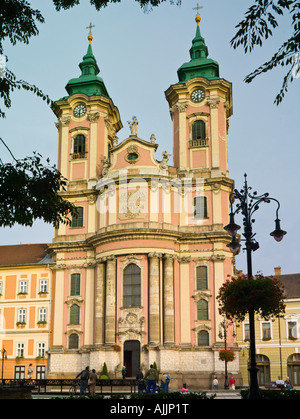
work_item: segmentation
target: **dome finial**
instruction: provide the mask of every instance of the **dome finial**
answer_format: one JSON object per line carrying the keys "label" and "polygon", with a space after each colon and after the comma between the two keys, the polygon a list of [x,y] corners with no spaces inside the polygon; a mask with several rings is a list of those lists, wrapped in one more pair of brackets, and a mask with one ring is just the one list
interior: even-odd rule
{"label": "dome finial", "polygon": [[198,5],[194,8],[193,9],[193,10],[197,10],[197,14],[195,20],[195,22],[196,20],[198,27],[201,20],[200,13],[199,15],[199,10],[203,8],[203,6],[199,6],[199,4],[196,4]]}
{"label": "dome finial", "polygon": [[96,26],[94,24],[93,26],[91,22],[90,25],[85,29],[89,29],[90,31],[88,37],[89,43],[90,45],[93,39],[92,32],[92,28]]}

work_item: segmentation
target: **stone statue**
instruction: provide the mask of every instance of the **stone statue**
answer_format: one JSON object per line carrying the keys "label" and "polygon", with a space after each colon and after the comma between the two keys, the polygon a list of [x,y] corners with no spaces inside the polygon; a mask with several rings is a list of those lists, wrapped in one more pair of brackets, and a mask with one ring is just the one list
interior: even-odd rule
{"label": "stone statue", "polygon": [[129,127],[131,131],[131,135],[136,136],[137,136],[138,132],[138,122],[136,116],[133,116],[132,121],[127,121],[129,125]]}

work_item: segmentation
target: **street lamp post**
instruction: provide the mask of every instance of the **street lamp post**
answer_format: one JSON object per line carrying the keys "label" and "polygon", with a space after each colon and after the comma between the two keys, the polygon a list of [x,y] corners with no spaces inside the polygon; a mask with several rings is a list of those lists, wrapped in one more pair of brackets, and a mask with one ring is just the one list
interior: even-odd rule
{"label": "street lamp post", "polygon": [[[227,330],[229,326],[229,323],[224,319],[219,325],[219,332],[218,336],[220,339],[224,339],[224,346],[225,352],[227,349]],[[227,359],[225,359],[225,376],[224,389],[229,389],[228,375],[227,364]],[[235,334],[232,335],[235,336]]]}
{"label": "street lamp post", "polygon": [[7,360],[7,352],[4,348],[1,350],[2,356],[2,382],[4,385],[4,378],[3,380],[4,374],[4,360]]}
{"label": "street lamp post", "polygon": [[[244,188],[240,191],[236,190],[230,195],[231,208],[229,224],[224,228],[232,238],[232,242],[227,245],[233,254],[237,254],[241,245],[236,238],[236,234],[240,227],[239,225],[235,224],[234,215],[241,212],[243,216],[243,222],[244,230],[243,234],[244,238],[247,257],[247,276],[250,281],[252,277],[252,251],[259,249],[259,244],[255,239],[252,230],[252,225],[255,220],[252,217],[254,212],[258,210],[261,203],[269,203],[274,200],[277,204],[275,224],[275,230],[269,235],[273,236],[276,241],[281,241],[286,232],[280,229],[280,221],[278,217],[278,213],[280,206],[279,202],[275,199],[270,197],[268,193],[258,196],[256,192],[250,193],[252,188],[247,185],[247,175],[245,174]],[[250,383],[248,397],[250,399],[256,399],[260,397],[257,375],[258,368],[256,363],[255,342],[255,332],[254,309],[250,307],[249,312],[250,349],[250,365],[249,369],[250,377]],[[236,198],[238,200],[235,211],[233,211],[233,204]]]}

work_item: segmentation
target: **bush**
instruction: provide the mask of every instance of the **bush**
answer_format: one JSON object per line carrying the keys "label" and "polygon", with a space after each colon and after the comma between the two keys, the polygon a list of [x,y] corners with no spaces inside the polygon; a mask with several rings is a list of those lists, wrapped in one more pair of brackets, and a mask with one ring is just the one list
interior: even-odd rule
{"label": "bush", "polygon": [[106,379],[110,378],[108,376],[108,371],[106,363],[104,362],[100,377],[102,379]]}
{"label": "bush", "polygon": [[183,394],[180,392],[173,392],[165,393],[161,392],[159,393],[144,393],[142,394],[134,393],[130,395],[130,399],[158,399],[177,400],[181,401],[195,399],[212,399],[216,397],[215,393],[214,395],[207,396],[206,392],[197,393],[192,392]]}
{"label": "bush", "polygon": [[[298,390],[281,390],[271,389],[269,390],[265,389],[261,390],[260,388],[261,399],[268,400],[266,399],[281,400],[285,400],[300,399],[300,391]],[[247,399],[248,395],[248,389],[246,390],[241,390],[241,395],[242,399]]]}

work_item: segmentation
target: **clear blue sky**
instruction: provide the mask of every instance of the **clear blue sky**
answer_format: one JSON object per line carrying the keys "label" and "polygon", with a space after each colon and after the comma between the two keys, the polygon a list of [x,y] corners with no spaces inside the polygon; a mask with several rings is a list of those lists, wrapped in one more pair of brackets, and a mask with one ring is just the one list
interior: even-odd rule
{"label": "clear blue sky", "polygon": [[[185,62],[189,61],[189,51],[196,29],[194,8],[198,1],[182,0],[181,8],[167,3],[145,13],[134,0],[122,0],[121,4],[112,4],[98,13],[86,0],[79,6],[67,11],[56,12],[51,1],[29,0],[30,4],[41,11],[47,21],[39,26],[40,32],[39,36],[32,38],[29,45],[20,44],[14,47],[6,43],[5,52],[9,58],[9,67],[18,77],[37,85],[54,100],[66,95],[65,86],[69,79],[80,76],[78,65],[87,51],[87,27],[91,21],[95,26],[93,30],[93,50],[109,93],[120,112],[124,128],[118,135],[120,140],[127,138],[130,133],[126,121],[136,115],[139,121],[139,137],[148,140],[153,132],[159,144],[156,156],[160,160],[165,149],[172,154],[172,126],[167,102],[164,93],[170,85],[178,82],[177,69]],[[245,56],[242,49],[234,50],[230,45],[235,29],[251,2],[247,0],[202,0],[201,5],[201,31],[209,50],[209,57],[218,61],[220,68],[220,76],[233,83],[233,115],[230,119],[228,142],[229,172],[239,190],[243,185],[244,173],[247,172],[249,185],[260,193],[268,192],[281,203],[280,216],[282,226],[288,233],[281,243],[276,243],[269,234],[274,228],[276,204],[262,204],[257,213],[254,229],[260,248],[253,255],[253,272],[261,271],[265,274],[272,274],[274,266],[282,266],[282,273],[300,273],[300,251],[299,228],[300,224],[299,151],[299,97],[300,77],[291,85],[282,104],[278,106],[273,104],[274,98],[280,89],[285,70],[280,68],[261,76],[249,85],[242,80],[250,72],[269,59],[290,33],[290,20],[287,15],[279,20],[280,26],[264,46]],[[45,102],[28,92],[20,91],[12,94],[13,106],[7,113],[6,119],[0,121],[0,133],[18,159],[39,151],[45,159],[49,157],[52,164],[56,164],[57,150],[57,130],[55,126],[56,118]],[[0,245],[25,243],[50,242],[53,236],[53,227],[37,220],[33,228],[16,227],[1,229]],[[236,268],[246,270],[246,255],[242,251],[236,260]],[[11,160],[3,146],[0,150],[1,158],[5,161]],[[241,226],[242,220],[240,215],[236,220]]]}

